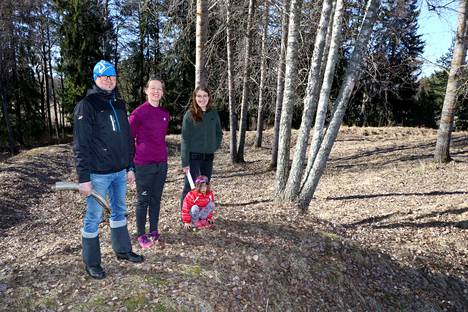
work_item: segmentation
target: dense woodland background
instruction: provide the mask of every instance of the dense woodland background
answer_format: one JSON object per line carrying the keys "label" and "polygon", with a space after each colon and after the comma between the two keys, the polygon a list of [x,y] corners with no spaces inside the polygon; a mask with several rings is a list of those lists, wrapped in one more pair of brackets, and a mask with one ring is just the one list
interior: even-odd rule
{"label": "dense woodland background", "polygon": [[[67,139],[71,128],[70,122],[74,106],[92,84],[92,67],[100,59],[108,59],[119,69],[118,89],[120,94],[129,104],[130,111],[144,100],[143,85],[150,75],[161,76],[166,82],[167,92],[164,103],[172,115],[171,132],[176,133],[180,130],[182,113],[189,103],[195,80],[195,36],[196,2],[192,0],[101,1],[81,0],[23,0],[19,1],[5,0],[0,3],[0,75],[2,107],[2,120],[0,130],[0,150],[8,151],[8,139],[13,140],[15,148],[57,142]],[[419,13],[422,5],[429,5],[435,14],[444,10],[443,3],[438,6],[430,1],[408,1],[386,0],[382,2],[365,58],[365,64],[352,95],[344,120],[346,125],[369,126],[413,126],[435,128],[439,120],[452,54],[452,48],[438,62],[439,70],[428,77],[421,77],[422,55],[425,43],[417,33]],[[266,127],[273,127],[277,92],[277,76],[281,47],[282,1],[257,1],[254,5],[253,25],[249,34],[252,40],[247,86],[243,82],[243,65],[249,1],[236,0],[232,1],[209,1],[209,25],[205,53],[208,82],[214,94],[214,102],[221,115],[223,126],[229,130],[229,110],[228,106],[226,16],[228,5],[234,26],[231,33],[235,112],[240,113],[240,99],[245,86],[247,90],[249,129],[255,129],[259,100],[263,106],[264,123]],[[295,88],[293,127],[300,127],[302,104],[301,96],[306,88],[308,69],[312,56],[316,31],[322,6],[321,1],[305,0],[300,10],[297,77]],[[342,42],[331,95],[332,102],[336,95],[354,44],[354,39],[365,8],[365,1],[346,1]],[[468,129],[468,108],[463,103],[457,108],[455,125],[457,129]],[[263,63],[266,69],[261,80],[260,67]],[[262,33],[266,33],[264,49],[262,45]],[[464,101],[464,92],[460,92],[460,101]]]}

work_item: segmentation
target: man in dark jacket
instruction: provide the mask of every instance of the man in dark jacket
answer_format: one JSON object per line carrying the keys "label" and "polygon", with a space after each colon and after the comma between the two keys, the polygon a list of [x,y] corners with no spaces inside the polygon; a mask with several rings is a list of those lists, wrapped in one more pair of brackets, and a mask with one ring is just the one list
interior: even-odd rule
{"label": "man in dark jacket", "polygon": [[[87,207],[82,232],[83,259],[86,271],[91,277],[100,279],[105,277],[105,272],[101,266],[101,256],[99,238],[99,224],[102,220],[103,207],[90,195],[93,190],[105,198],[109,194],[111,209],[110,223],[111,231],[111,242],[117,258],[137,263],[143,261],[143,257],[132,252],[132,248],[127,226],[126,212],[127,170],[133,170],[132,155],[133,157],[133,148],[127,116],[125,101],[116,99],[116,70],[109,62],[102,60],[95,65],[93,72],[93,78],[95,83],[84,98],[76,105],[74,113],[74,148],[80,193],[86,196],[86,203]],[[129,175],[129,182],[134,179],[134,175]]]}

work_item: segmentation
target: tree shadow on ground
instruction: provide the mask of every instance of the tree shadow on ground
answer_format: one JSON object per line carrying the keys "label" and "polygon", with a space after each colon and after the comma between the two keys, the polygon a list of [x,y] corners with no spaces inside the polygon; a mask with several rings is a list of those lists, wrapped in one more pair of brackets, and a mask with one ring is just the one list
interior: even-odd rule
{"label": "tree shadow on ground", "polygon": [[239,172],[237,171],[236,173],[224,174],[217,175],[213,178],[220,179],[227,179],[231,178],[236,177],[253,176],[266,174],[272,171],[270,170],[259,170],[261,171],[243,172]]}
{"label": "tree shadow on ground", "polygon": [[[247,172],[243,172],[235,171],[229,172],[223,171],[223,174],[218,174],[219,170],[214,170],[212,177],[213,180],[220,179],[227,179],[235,177],[253,176],[258,175],[262,175],[271,172],[271,170],[266,170]],[[181,187],[183,186],[183,182],[185,178],[182,174],[178,177],[174,178],[168,178],[166,179],[166,183],[179,182],[181,183]]]}
{"label": "tree shadow on ground", "polygon": [[[411,162],[431,159],[434,157],[435,141],[418,144],[402,144],[390,147],[371,149],[373,150],[364,150],[348,156],[340,157],[330,157],[330,163],[333,167],[341,169],[358,170],[362,170],[362,168],[374,168],[401,162]],[[464,146],[468,145],[468,137],[458,137],[452,139],[452,149],[457,148],[462,150],[452,152],[451,155],[463,158],[468,157],[468,150],[462,149]],[[370,162],[366,159],[372,159],[375,158],[376,162]],[[432,152],[421,152],[429,149]],[[468,161],[457,159],[457,161],[462,162]],[[401,155],[399,152],[405,152],[405,155]]]}
{"label": "tree shadow on ground", "polygon": [[[86,277],[82,268],[70,264],[68,256],[77,249],[74,245],[51,254],[55,260],[53,271],[47,261],[38,261],[37,265],[27,266],[3,281],[9,290],[8,295],[0,293],[0,308],[26,308],[19,305],[24,294],[24,288],[40,282],[41,287],[34,286],[29,293],[27,308],[36,309],[43,303],[43,295],[47,294],[51,310],[57,308],[59,299],[66,306],[80,306],[83,300],[97,302],[96,310],[106,311],[108,302],[124,305],[123,299],[151,292],[167,294],[180,309],[198,310],[201,306],[190,300],[190,293],[202,296],[208,305],[217,310],[241,310],[247,306],[264,307],[269,304],[279,310],[310,311],[350,310],[363,311],[385,311],[396,310],[419,311],[464,311],[467,295],[462,292],[468,287],[467,281],[422,269],[401,265],[385,253],[363,248],[333,233],[315,228],[313,224],[303,224],[301,228],[293,228],[288,224],[251,220],[218,219],[216,230],[194,232],[181,230],[166,234],[168,245],[165,252],[147,256],[145,263],[141,265],[125,264],[120,266],[110,252],[104,252],[103,263],[109,274],[103,282],[95,282]],[[161,279],[164,283],[152,283],[149,277]],[[57,290],[70,296],[52,296]],[[188,257],[193,250],[198,252],[196,257]],[[100,300],[93,300],[98,292]],[[186,292],[189,284],[191,291]],[[103,245],[110,243],[103,240]]]}
{"label": "tree shadow on ground", "polygon": [[464,220],[462,221],[431,221],[423,223],[407,222],[399,222],[391,224],[379,225],[373,225],[372,228],[379,229],[387,229],[406,228],[410,227],[415,228],[434,228],[455,227],[467,230],[468,228],[468,220]]}
{"label": "tree shadow on ground", "polygon": [[[468,220],[456,221],[433,221],[421,222],[420,220],[428,218],[435,218],[447,215],[459,215],[468,212],[468,207],[463,208],[449,209],[438,212],[437,211],[417,216],[414,216],[410,213],[406,213],[396,212],[379,216],[375,216],[363,219],[364,220],[342,225],[347,228],[366,225],[376,229],[391,229],[407,227],[419,228],[438,227],[436,228],[451,227],[456,227],[462,229],[468,229]],[[384,224],[376,224],[395,216],[410,216],[395,222]]]}
{"label": "tree shadow on ground", "polygon": [[218,202],[218,205],[221,207],[229,207],[244,206],[253,205],[261,203],[266,203],[274,201],[271,199],[265,199],[263,200],[254,200],[249,202],[237,203],[228,203]]}
{"label": "tree shadow on ground", "polygon": [[352,195],[333,197],[327,197],[326,200],[345,200],[364,199],[377,198],[382,197],[405,196],[432,196],[451,195],[468,194],[468,191],[433,191],[429,192],[419,192],[397,193],[374,194],[366,194]]}

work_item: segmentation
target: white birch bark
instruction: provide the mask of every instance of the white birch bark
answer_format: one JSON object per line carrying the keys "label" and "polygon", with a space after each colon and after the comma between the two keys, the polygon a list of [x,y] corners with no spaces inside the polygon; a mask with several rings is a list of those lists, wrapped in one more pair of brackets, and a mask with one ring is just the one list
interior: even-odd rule
{"label": "white birch bark", "polygon": [[287,180],[288,175],[290,142],[292,118],[295,98],[295,89],[297,77],[298,31],[300,20],[302,0],[291,0],[287,50],[286,55],[285,78],[284,95],[280,122],[279,135],[278,155],[276,173],[276,193],[281,194],[284,190]]}
{"label": "white birch bark", "polygon": [[264,121],[263,106],[264,106],[263,99],[263,94],[265,85],[266,67],[266,61],[267,53],[266,48],[268,32],[269,16],[269,12],[270,0],[265,0],[263,16],[263,29],[261,43],[261,54],[260,73],[259,98],[258,102],[257,123],[256,136],[255,143],[255,147],[261,147],[262,143],[262,138]]}
{"label": "white birch bark", "polygon": [[333,22],[333,26],[329,52],[321,91],[315,121],[313,132],[313,138],[311,144],[307,165],[305,172],[306,174],[303,180],[305,181],[312,167],[321,144],[324,133],[324,126],[328,109],[330,92],[332,87],[336,64],[338,60],[338,54],[341,41],[342,23],[344,11],[344,0],[337,0]]}
{"label": "white birch bark", "polygon": [[275,168],[277,164],[277,160],[279,139],[279,131],[281,115],[283,98],[284,88],[285,64],[286,52],[286,47],[288,39],[289,10],[290,6],[290,0],[285,0],[282,10],[282,25],[281,46],[279,59],[278,66],[277,78],[276,97],[275,114],[274,129],[274,134],[272,146],[272,152],[271,167]]}
{"label": "white birch bark", "polygon": [[321,84],[320,81],[320,76],[322,64],[322,59],[324,48],[326,43],[327,31],[329,27],[332,8],[332,0],[324,0],[322,6],[321,16],[316,34],[313,54],[309,71],[307,88],[304,100],[304,107],[301,124],[298,135],[290,173],[282,197],[290,201],[294,200],[299,192],[300,183],[302,178],[304,168],[305,156],[314,114],[317,106],[318,96]]}
{"label": "white birch bark", "polygon": [[313,166],[311,173],[305,182],[304,186],[296,201],[299,208],[306,210],[310,203],[320,179],[325,169],[327,161],[341,125],[343,117],[345,113],[347,105],[359,75],[363,59],[372,31],[377,15],[380,0],[368,0],[365,16],[358,35],[343,81],[336,102],[336,109],[326,133]]}
{"label": "white birch bark", "polygon": [[206,43],[207,39],[208,25],[208,0],[197,0],[196,15],[196,31],[195,72],[195,87],[202,85],[203,86],[207,86],[206,60],[205,51]]}
{"label": "white birch bark", "polygon": [[328,25],[326,41],[323,54],[322,56],[321,65],[321,72],[320,81],[323,81],[323,78],[325,70],[327,64],[328,56],[330,49],[333,27],[333,17],[335,13],[336,0],[333,0],[331,15],[330,15],[331,20]]}
{"label": "white birch bark", "polygon": [[226,31],[227,53],[227,69],[228,97],[229,112],[230,126],[230,153],[231,163],[234,163],[236,161],[237,147],[237,117],[235,111],[234,83],[233,80],[233,59],[232,55],[233,51],[232,40],[232,29],[231,12],[232,8],[231,1],[233,0],[226,0],[227,11],[226,12],[226,25],[227,23]]}
{"label": "white birch bark", "polygon": [[437,134],[437,139],[434,157],[434,161],[447,163],[451,160],[450,153],[450,146],[452,129],[456,107],[456,103],[458,92],[458,88],[460,84],[460,77],[462,73],[461,68],[465,62],[466,52],[466,34],[467,12],[466,13],[467,0],[459,0],[458,18],[458,22],[456,38],[454,52],[451,64],[451,68],[449,73],[439,127]]}
{"label": "white birch bark", "polygon": [[248,18],[246,34],[245,43],[245,51],[243,69],[243,87],[241,105],[241,116],[239,136],[239,143],[236,158],[236,162],[244,162],[244,157],[245,139],[248,121],[247,115],[249,107],[248,97],[249,95],[249,82],[251,69],[249,63],[252,47],[251,48],[252,43],[253,27],[255,11],[256,0],[249,0]]}

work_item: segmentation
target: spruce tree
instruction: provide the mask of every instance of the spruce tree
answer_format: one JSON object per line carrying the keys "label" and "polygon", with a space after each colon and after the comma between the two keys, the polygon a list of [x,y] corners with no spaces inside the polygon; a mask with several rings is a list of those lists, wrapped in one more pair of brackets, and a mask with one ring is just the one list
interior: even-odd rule
{"label": "spruce tree", "polygon": [[404,1],[396,0],[382,1],[381,13],[375,27],[376,27],[369,50],[369,56],[367,60],[367,70],[360,80],[359,84],[360,88],[351,105],[346,121],[351,124],[380,126],[393,124],[402,125],[421,125],[422,119],[416,110],[416,96],[418,89],[418,78],[421,68],[421,61],[417,58],[422,54],[424,47],[424,42],[417,33],[418,27],[417,19],[419,14],[417,0]]}
{"label": "spruce tree", "polygon": [[63,103],[67,113],[71,113],[77,101],[85,95],[86,91],[92,84],[92,71],[95,63],[105,56],[103,54],[102,43],[108,33],[110,25],[107,19],[103,19],[103,15],[106,11],[99,1],[84,0],[53,0],[60,15],[61,21],[60,32],[61,64],[61,68],[64,74],[64,78]]}

